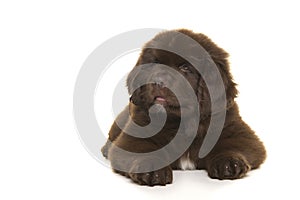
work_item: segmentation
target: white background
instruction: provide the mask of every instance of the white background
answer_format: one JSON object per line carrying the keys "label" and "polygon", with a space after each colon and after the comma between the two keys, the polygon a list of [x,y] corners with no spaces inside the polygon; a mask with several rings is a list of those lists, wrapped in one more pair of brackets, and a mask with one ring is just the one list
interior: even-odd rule
{"label": "white background", "polygon": [[[299,54],[300,38],[299,22],[300,16],[297,1],[187,1],[106,1],[48,1],[12,1],[0,2],[0,157],[0,199],[169,199],[252,199],[256,198],[263,199],[272,198],[299,199],[298,183],[299,179],[299,104]],[[134,29],[150,27],[169,29],[186,28],[205,33],[230,53],[231,68],[240,92],[238,100],[242,116],[264,142],[268,151],[268,158],[261,168],[252,172],[245,179],[233,181],[220,181],[209,179],[205,171],[174,172],[174,183],[166,187],[155,187],[151,188],[138,186],[123,177],[112,173],[110,169],[96,162],[84,149],[76,132],[72,111],[72,97],[76,77],[85,59],[101,43],[117,34]],[[104,124],[104,129],[110,127],[111,113],[101,113],[107,115],[108,122]],[[136,57],[132,56],[127,62],[135,63]],[[105,95],[101,98],[112,98]],[[133,66],[123,66],[129,69]]]}

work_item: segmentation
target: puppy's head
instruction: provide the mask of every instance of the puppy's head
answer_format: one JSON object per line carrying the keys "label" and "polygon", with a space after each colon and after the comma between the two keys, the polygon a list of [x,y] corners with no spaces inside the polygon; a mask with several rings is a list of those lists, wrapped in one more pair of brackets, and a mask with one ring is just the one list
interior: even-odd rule
{"label": "puppy's head", "polygon": [[[132,103],[143,108],[148,109],[155,104],[160,104],[164,106],[168,114],[173,114],[179,116],[185,113],[193,112],[195,108],[191,105],[190,96],[191,88],[196,96],[200,107],[201,114],[207,115],[211,114],[211,98],[205,79],[213,83],[219,76],[213,73],[209,73],[201,74],[200,71],[211,71],[211,66],[206,57],[208,56],[214,63],[222,79],[225,90],[216,91],[218,96],[226,95],[227,102],[231,102],[236,97],[237,91],[231,75],[229,71],[229,65],[227,60],[228,54],[211,41],[208,37],[202,34],[197,34],[184,29],[173,31],[168,31],[160,33],[145,45],[138,60],[136,65],[127,77],[127,84]],[[190,86],[188,89],[183,82],[187,82]],[[175,95],[172,89],[169,88],[174,88],[178,91]],[[178,77],[178,72],[184,79],[184,81]],[[189,40],[182,39],[184,34]],[[199,52],[199,44],[203,50]],[[179,104],[178,99],[179,95],[181,100]],[[202,76],[209,76],[204,78]]]}

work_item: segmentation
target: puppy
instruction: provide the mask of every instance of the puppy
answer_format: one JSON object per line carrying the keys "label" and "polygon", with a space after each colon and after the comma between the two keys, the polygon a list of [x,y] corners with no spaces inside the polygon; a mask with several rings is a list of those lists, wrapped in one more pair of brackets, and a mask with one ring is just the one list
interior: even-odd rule
{"label": "puppy", "polygon": [[[266,158],[266,152],[263,144],[248,125],[242,120],[235,99],[237,95],[236,85],[229,70],[228,54],[214,43],[205,35],[184,29],[161,32],[145,45],[135,67],[129,74],[127,80],[128,91],[131,96],[129,104],[118,116],[110,129],[108,141],[102,149],[103,155],[110,160],[113,170],[131,179],[138,184],[151,186],[158,185],[164,185],[172,183],[172,170],[206,169],[209,177],[219,179],[238,179],[244,177],[249,170],[258,168]],[[210,128],[221,122],[221,128]],[[221,80],[221,86],[216,85]],[[204,145],[204,155],[201,149]],[[209,130],[212,137],[208,137]]]}

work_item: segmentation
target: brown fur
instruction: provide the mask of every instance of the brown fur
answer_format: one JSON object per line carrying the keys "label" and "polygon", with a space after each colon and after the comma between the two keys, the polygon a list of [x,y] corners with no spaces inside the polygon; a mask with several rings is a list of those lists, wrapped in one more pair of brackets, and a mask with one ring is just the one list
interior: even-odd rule
{"label": "brown fur", "polygon": [[[168,65],[183,74],[189,82],[197,95],[201,113],[201,117],[198,129],[197,134],[187,151],[183,153],[179,159],[164,168],[147,173],[139,173],[123,172],[119,170],[114,170],[128,177],[138,184],[153,186],[154,185],[164,185],[172,182],[172,169],[180,169],[180,159],[188,157],[195,165],[196,169],[206,169],[210,178],[225,179],[237,179],[245,176],[248,171],[259,167],[266,157],[266,152],[262,143],[254,133],[254,131],[240,118],[238,107],[234,100],[237,94],[236,84],[233,81],[229,70],[228,55],[225,51],[212,42],[208,37],[202,34],[198,34],[188,30],[182,29],[176,31],[184,34],[196,40],[210,55],[217,66],[223,80],[226,92],[227,103],[225,123],[220,137],[217,143],[209,154],[205,157],[201,159],[197,156],[210,123],[210,116],[216,114],[211,112],[211,100],[205,83],[200,74],[190,66],[188,71],[177,68],[186,60],[172,53],[161,50],[145,47],[142,51],[137,63],[133,70],[129,75],[127,81],[128,88],[131,95],[131,101],[126,109],[130,108],[130,115],[134,122],[141,126],[147,125],[150,121],[148,109],[154,104],[153,99],[157,96],[162,96],[167,99],[168,104],[163,104],[167,113],[167,119],[165,125],[160,132],[149,138],[139,138],[131,136],[122,131],[115,122],[112,126],[109,133],[109,141],[123,149],[132,152],[140,153],[149,152],[162,148],[172,140],[176,134],[180,123],[181,116],[185,114],[178,106],[178,102],[173,93],[168,89],[156,84],[149,84],[141,87],[135,91],[132,90],[134,79],[147,77],[139,77],[137,69],[141,69],[139,65],[149,63],[160,63]],[[124,165],[134,168],[147,164],[152,158],[146,158],[137,160],[134,158],[126,158],[121,154],[108,142],[102,149],[102,154],[110,160],[113,169],[118,169],[117,166]],[[175,31],[166,31],[158,35],[152,40],[146,44],[146,46],[154,42],[164,42],[172,45],[171,39],[174,40],[172,35]],[[161,82],[173,81],[180,86],[175,80],[171,80],[167,75],[160,71],[155,71],[153,77],[159,77]],[[128,120],[125,116],[125,110],[118,117],[122,124],[126,124]],[[187,138],[189,126],[186,125]],[[189,101],[187,98],[185,102],[187,105]],[[167,155],[162,155],[162,159]]]}

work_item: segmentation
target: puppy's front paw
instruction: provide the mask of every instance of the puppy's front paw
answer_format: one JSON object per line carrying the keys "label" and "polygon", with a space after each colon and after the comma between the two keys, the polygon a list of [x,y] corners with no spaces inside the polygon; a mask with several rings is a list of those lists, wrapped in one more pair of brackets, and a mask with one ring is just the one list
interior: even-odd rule
{"label": "puppy's front paw", "polygon": [[221,180],[226,179],[236,179],[244,177],[246,174],[251,168],[247,161],[241,156],[237,155],[233,155],[231,156],[221,156],[213,160],[207,170],[208,170],[208,175],[212,178],[216,178]]}
{"label": "puppy's front paw", "polygon": [[[135,182],[141,185],[146,185],[150,186],[159,185],[164,185],[172,183],[172,178],[173,180],[172,173],[172,169],[168,166],[163,168],[162,169],[150,172],[142,173],[130,173],[128,174],[131,179]],[[137,167],[139,166],[135,166],[133,167]]]}

